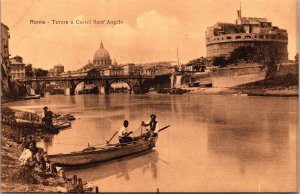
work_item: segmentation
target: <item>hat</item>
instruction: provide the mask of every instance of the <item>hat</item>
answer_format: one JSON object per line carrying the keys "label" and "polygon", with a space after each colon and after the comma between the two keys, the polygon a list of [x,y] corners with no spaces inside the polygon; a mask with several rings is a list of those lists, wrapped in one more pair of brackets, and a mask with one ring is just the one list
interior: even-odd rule
{"label": "hat", "polygon": [[46,105],[43,109],[46,110],[44,109],[48,109],[48,107]]}
{"label": "hat", "polygon": [[151,114],[150,116],[156,118],[156,115],[155,114]]}

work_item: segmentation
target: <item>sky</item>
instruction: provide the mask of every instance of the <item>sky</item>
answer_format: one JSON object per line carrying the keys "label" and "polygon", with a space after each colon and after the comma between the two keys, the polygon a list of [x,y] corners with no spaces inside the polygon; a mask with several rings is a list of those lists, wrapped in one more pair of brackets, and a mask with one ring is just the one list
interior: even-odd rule
{"label": "sky", "polygon": [[[93,58],[94,53],[100,46],[101,39],[105,48],[109,51],[111,58],[121,64],[130,63],[142,63],[162,61],[177,61],[177,47],[180,63],[185,63],[193,59],[206,56],[205,39],[205,32],[206,28],[213,25],[217,22],[234,22],[236,18],[236,11],[240,6],[240,0],[1,0],[1,21],[10,28],[10,35],[9,46],[11,57],[18,55],[22,56],[24,63],[45,69],[49,69],[58,64],[64,65],[66,70],[72,70],[80,68]],[[261,17],[266,18],[276,26],[287,30],[289,35],[288,49],[289,59],[293,59],[298,49],[298,39],[297,0],[241,0],[242,16],[247,17]],[[84,21],[92,20],[92,24],[70,24],[70,20],[76,22],[76,20]],[[68,24],[53,24],[52,20],[63,21],[68,21]],[[29,20],[43,21],[47,24],[31,24]],[[93,20],[105,20],[105,24],[93,24]],[[107,24],[107,20],[119,22],[123,24]]]}

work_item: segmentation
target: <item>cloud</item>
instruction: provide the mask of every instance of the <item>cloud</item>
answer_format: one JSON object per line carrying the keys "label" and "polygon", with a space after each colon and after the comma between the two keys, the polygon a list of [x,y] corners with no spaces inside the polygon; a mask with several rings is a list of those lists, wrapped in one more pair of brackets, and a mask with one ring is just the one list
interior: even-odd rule
{"label": "cloud", "polygon": [[144,62],[152,60],[161,60],[165,58],[165,54],[169,54],[170,49],[166,45],[171,42],[178,27],[178,20],[173,16],[165,16],[160,14],[155,10],[151,10],[142,13],[136,17],[135,23],[131,26],[127,24],[116,25],[110,28],[106,28],[103,33],[105,39],[109,41],[110,46],[112,46],[112,50],[111,54],[116,53],[119,57],[118,61],[129,62]]}
{"label": "cloud", "polygon": [[[18,54],[24,56],[25,62],[31,63],[35,66],[49,69],[58,63],[64,64],[66,70],[77,69],[86,64],[89,59],[92,60],[95,52],[99,47],[101,39],[105,47],[110,53],[112,59],[116,58],[119,63],[141,63],[166,60],[172,60],[176,59],[176,49],[180,46],[180,54],[184,60],[186,56],[190,56],[191,52],[195,52],[196,48],[195,43],[199,38],[196,32],[187,33],[185,29],[180,25],[181,21],[176,17],[172,15],[164,15],[153,9],[141,13],[137,15],[135,20],[130,24],[124,20],[123,24],[111,25],[78,24],[60,25],[53,25],[35,26],[31,29],[27,27],[24,33],[28,34],[21,43],[19,48],[22,48]],[[77,21],[75,20],[86,21],[91,20],[83,14],[76,14],[69,20]],[[189,46],[193,51],[182,50],[183,46]],[[195,44],[192,46],[189,44]]]}

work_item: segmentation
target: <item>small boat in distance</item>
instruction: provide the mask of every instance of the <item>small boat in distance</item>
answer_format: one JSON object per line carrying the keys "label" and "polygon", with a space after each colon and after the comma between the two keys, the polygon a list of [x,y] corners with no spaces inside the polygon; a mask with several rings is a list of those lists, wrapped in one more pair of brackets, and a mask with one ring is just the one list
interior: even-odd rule
{"label": "small boat in distance", "polygon": [[40,99],[41,95],[27,95],[19,98],[25,100],[36,99]]}
{"label": "small boat in distance", "polygon": [[48,155],[48,159],[56,165],[63,167],[77,167],[107,161],[117,159],[122,157],[144,152],[153,148],[155,145],[158,138],[158,134],[146,140],[141,139],[137,141],[135,141],[125,144],[108,144],[104,147],[95,148],[91,149],[87,148],[82,151],[74,152],[63,154]]}

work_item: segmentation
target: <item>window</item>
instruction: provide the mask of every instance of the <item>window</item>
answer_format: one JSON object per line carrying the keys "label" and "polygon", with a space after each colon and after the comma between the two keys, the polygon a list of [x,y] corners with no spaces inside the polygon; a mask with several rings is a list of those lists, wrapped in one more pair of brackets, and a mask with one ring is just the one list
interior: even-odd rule
{"label": "window", "polygon": [[231,39],[231,37],[229,36],[227,37],[225,38],[227,39]]}
{"label": "window", "polygon": [[241,39],[241,36],[236,36],[236,39]]}

